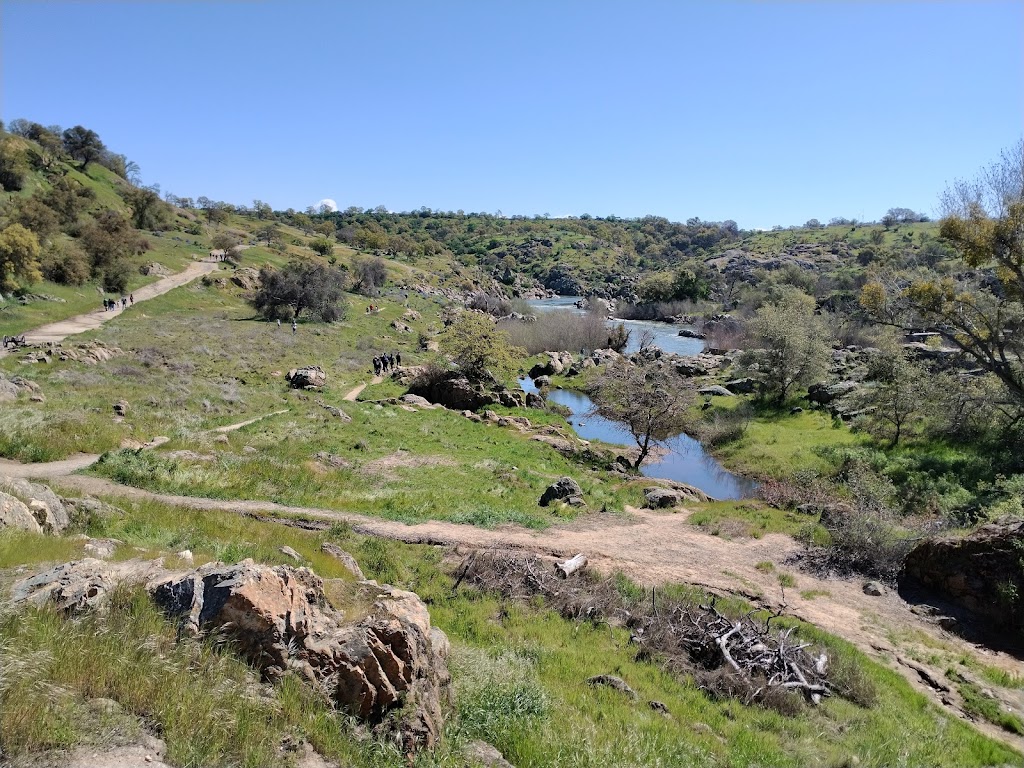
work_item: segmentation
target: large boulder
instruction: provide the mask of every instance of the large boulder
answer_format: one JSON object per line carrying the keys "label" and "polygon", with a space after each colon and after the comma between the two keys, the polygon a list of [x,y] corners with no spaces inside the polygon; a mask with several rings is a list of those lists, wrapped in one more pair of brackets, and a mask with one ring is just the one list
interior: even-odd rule
{"label": "large boulder", "polygon": [[847,380],[832,384],[820,383],[812,384],[808,389],[807,399],[813,402],[826,405],[852,392],[858,388],[857,382]]}
{"label": "large boulder", "polygon": [[21,501],[33,516],[42,532],[49,533],[62,533],[70,524],[70,515],[63,502],[49,487],[30,482],[24,479],[0,477],[0,491]]}
{"label": "large boulder", "polygon": [[535,379],[542,376],[547,376],[558,375],[562,373],[565,367],[562,362],[560,354],[552,352],[545,352],[547,359],[537,363],[530,369],[529,374],[530,378]]}
{"label": "large boulder", "polygon": [[331,597],[353,607],[341,611],[327,600],[323,581],[309,568],[258,565],[249,559],[235,565],[211,563],[190,571],[170,572],[157,561],[127,561],[116,563],[88,559],[62,565],[14,585],[14,600],[39,604],[51,601],[66,612],[101,606],[106,595],[120,582],[140,583],[167,615],[180,621],[183,629],[196,633],[214,633],[231,641],[233,648],[271,682],[290,670],[327,696],[337,707],[382,731],[396,733],[405,750],[436,745],[443,727],[442,705],[448,697],[450,678],[445,660],[450,646],[443,632],[432,626],[427,608],[415,594],[370,581],[334,583]]}
{"label": "large boulder", "polygon": [[584,502],[582,489],[575,480],[567,476],[563,476],[545,490],[539,501],[539,506],[548,506],[554,501],[563,501],[572,506],[582,506]]}
{"label": "large boulder", "polygon": [[230,279],[231,283],[244,290],[249,291],[254,291],[260,286],[260,276],[259,271],[251,267],[246,267],[235,270]]}
{"label": "large boulder", "polygon": [[41,533],[42,529],[30,510],[22,501],[10,494],[0,492],[0,529],[9,528],[24,530],[36,533]]}
{"label": "large boulder", "polygon": [[1024,640],[1024,601],[1020,597],[1024,592],[1024,521],[1014,520],[988,524],[962,538],[952,537],[935,538],[918,544],[907,556],[899,585],[933,592],[990,621],[995,627],[1015,635],[1018,645]]}
{"label": "large boulder", "polygon": [[432,403],[439,404],[453,410],[466,410],[475,411],[485,406],[497,404],[499,400],[495,394],[489,391],[480,383],[470,382],[467,377],[456,374],[439,379],[421,377],[413,382],[408,393],[420,396]]}
{"label": "large boulder", "polygon": [[318,390],[323,388],[326,383],[326,372],[318,365],[313,365],[289,370],[285,377],[291,386],[296,389],[313,390]]}

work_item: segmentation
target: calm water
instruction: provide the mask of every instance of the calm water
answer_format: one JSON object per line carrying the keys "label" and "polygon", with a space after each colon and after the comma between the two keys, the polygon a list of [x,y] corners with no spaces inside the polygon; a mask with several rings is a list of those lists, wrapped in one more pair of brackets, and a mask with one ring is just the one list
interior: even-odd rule
{"label": "calm water", "polygon": [[[637,351],[640,334],[647,329],[654,334],[654,344],[665,352],[688,356],[704,352],[705,344],[703,340],[681,337],[677,335],[681,326],[651,321],[631,321],[614,321],[623,323],[632,332],[625,352],[630,353]],[[557,296],[551,299],[529,300],[529,305],[538,312],[557,310],[569,310],[582,315],[585,311],[577,308],[573,305],[580,297]]]}
{"label": "calm water", "polygon": [[[647,476],[672,480],[693,485],[716,499],[740,499],[752,497],[757,486],[755,482],[729,473],[712,457],[706,453],[700,443],[687,435],[681,433],[665,442],[669,453],[659,460],[652,459],[642,465],[641,472]],[[571,421],[577,434],[584,439],[601,441],[612,444],[634,446],[635,442],[628,430],[618,423],[596,415],[588,415],[593,404],[589,397],[581,393],[566,390],[552,389],[547,396],[549,400],[567,407],[572,411]],[[529,377],[519,380],[525,392],[537,391]]]}

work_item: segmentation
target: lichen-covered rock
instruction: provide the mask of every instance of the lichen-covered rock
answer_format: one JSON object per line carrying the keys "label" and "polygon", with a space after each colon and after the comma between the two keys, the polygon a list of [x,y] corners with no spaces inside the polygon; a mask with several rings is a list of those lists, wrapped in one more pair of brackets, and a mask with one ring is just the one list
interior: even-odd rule
{"label": "lichen-covered rock", "polygon": [[41,534],[42,529],[29,509],[22,501],[10,494],[0,492],[0,529],[7,528],[13,528]]}
{"label": "lichen-covered rock", "polygon": [[545,490],[539,501],[539,506],[548,506],[554,501],[563,501],[572,506],[582,506],[584,502],[582,489],[575,480],[567,476],[563,476]]}
{"label": "lichen-covered rock", "polygon": [[323,388],[326,383],[326,372],[318,365],[313,365],[289,370],[285,377],[293,389],[318,390]]}
{"label": "lichen-covered rock", "polygon": [[336,559],[360,581],[366,579],[358,563],[352,555],[338,546],[330,542],[326,542],[321,545],[321,550],[325,553]]}
{"label": "lichen-covered rock", "polygon": [[19,478],[0,477],[0,491],[14,497],[23,503],[36,521],[41,531],[47,533],[61,533],[70,526],[70,515],[61,499],[48,487]]}
{"label": "lichen-covered rock", "polygon": [[51,601],[66,612],[101,607],[107,594],[120,582],[141,583],[163,611],[194,633],[214,632],[231,640],[233,648],[268,680],[274,680],[290,670],[324,693],[337,707],[383,731],[396,732],[405,750],[435,745],[443,728],[442,704],[447,700],[450,683],[446,660],[450,647],[444,633],[432,626],[426,607],[416,594],[373,582],[337,582],[338,589],[352,592],[338,599],[354,606],[351,618],[327,601],[323,581],[309,568],[258,565],[249,559],[232,566],[214,562],[189,571],[168,572],[159,560],[112,562],[89,559],[65,564],[14,584],[14,600],[39,604]]}

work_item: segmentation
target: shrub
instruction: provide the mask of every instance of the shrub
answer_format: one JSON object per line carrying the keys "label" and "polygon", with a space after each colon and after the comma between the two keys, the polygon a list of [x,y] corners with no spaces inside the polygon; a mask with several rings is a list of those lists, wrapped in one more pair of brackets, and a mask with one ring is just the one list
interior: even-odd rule
{"label": "shrub", "polygon": [[513,344],[525,348],[530,355],[545,351],[576,351],[582,349],[590,350],[608,347],[623,349],[628,340],[629,332],[621,325],[612,328],[600,314],[592,312],[582,314],[566,311],[553,311],[538,314],[535,320],[526,322],[513,320],[504,320],[499,323],[499,328],[507,333]]}

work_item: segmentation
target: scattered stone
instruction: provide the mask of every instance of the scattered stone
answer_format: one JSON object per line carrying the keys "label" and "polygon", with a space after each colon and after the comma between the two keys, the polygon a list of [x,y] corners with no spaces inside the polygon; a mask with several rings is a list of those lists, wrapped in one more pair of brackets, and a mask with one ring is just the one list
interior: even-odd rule
{"label": "scattered stone", "polygon": [[150,264],[141,266],[139,270],[142,275],[153,275],[163,277],[171,275],[172,273],[168,268],[156,262]]}
{"label": "scattered stone", "polygon": [[424,398],[420,396],[412,394],[405,394],[400,399],[401,402],[414,406],[422,408],[432,409],[437,407]]}
{"label": "scattered stone", "polygon": [[667,705],[660,701],[656,700],[648,701],[648,706],[653,710],[667,716],[670,715]]}
{"label": "scattered stone", "polygon": [[390,326],[400,333],[407,333],[405,334],[413,333],[413,328],[406,324],[398,320],[393,320]]}
{"label": "scattered stone", "polygon": [[756,383],[754,379],[750,378],[741,378],[726,382],[725,388],[734,394],[752,394],[756,388]]}
{"label": "scattered stone", "polygon": [[260,286],[260,278],[259,271],[251,267],[247,267],[235,270],[230,279],[231,283],[247,291],[254,291]]}
{"label": "scattered stone", "polygon": [[572,506],[583,506],[584,502],[582,489],[575,480],[566,476],[564,476],[546,489],[539,501],[540,506],[549,506],[552,501],[560,500]]}
{"label": "scattered stone", "polygon": [[698,389],[698,393],[702,395],[711,396],[734,397],[734,393],[722,386],[718,385],[712,385]]}
{"label": "scattered stone", "polygon": [[92,557],[106,560],[112,558],[116,551],[117,546],[123,543],[119,540],[113,539],[93,539],[89,538],[83,546],[84,553]]}
{"label": "scattered stone", "polygon": [[494,746],[482,741],[469,741],[463,748],[463,754],[469,766],[482,766],[486,768],[514,768]]}
{"label": "scattered stone", "polygon": [[803,413],[804,409],[803,408],[799,406],[794,406],[796,407],[791,408],[789,412],[791,416],[792,415]]}
{"label": "scattered stone", "polygon": [[228,436],[225,434],[218,434],[213,438],[213,442],[220,444],[227,444],[230,442]]}
{"label": "scattered stone", "polygon": [[343,566],[353,574],[357,580],[363,581],[365,577],[358,563],[352,555],[338,546],[330,542],[324,542],[321,546],[321,551],[340,561]]}
{"label": "scattered stone", "polygon": [[351,417],[340,408],[326,403],[319,399],[315,402],[330,414],[335,417],[346,423],[350,423],[352,421]]}
{"label": "scattered stone", "polygon": [[551,385],[551,380],[549,376],[545,375],[534,377],[533,381],[536,388],[540,389],[552,386]]}
{"label": "scattered stone", "polygon": [[40,394],[35,394],[29,397],[30,402],[41,403],[45,402],[45,397]]}
{"label": "scattered stone", "polygon": [[879,597],[883,595],[884,591],[884,587],[879,582],[871,581],[864,584],[863,591],[866,595]]}
{"label": "scattered stone", "polygon": [[194,562],[194,558],[193,553],[188,549],[177,552],[176,556],[185,563],[190,564],[190,565]]}
{"label": "scattered stone", "polygon": [[289,546],[286,545],[279,548],[280,552],[298,562],[302,562],[304,558],[297,552]]}
{"label": "scattered stone", "polygon": [[690,328],[683,328],[678,331],[678,336],[687,338],[700,339],[705,339],[706,335],[705,334]]}
{"label": "scattered stone", "polygon": [[340,456],[326,452],[319,452],[313,457],[318,461],[328,466],[338,469],[348,469],[353,466],[352,462]]}
{"label": "scattered stone", "polygon": [[326,372],[318,365],[315,365],[289,370],[285,378],[290,384],[292,388],[306,390],[318,390],[323,388],[326,383]]}
{"label": "scattered stone", "polygon": [[120,417],[126,417],[129,407],[129,403],[125,400],[121,399],[114,403],[112,407],[115,414]]}
{"label": "scattered stone", "polygon": [[526,392],[525,404],[527,408],[539,409],[543,410],[545,407],[545,401],[540,395],[534,392]]}
{"label": "scattered stone", "polygon": [[630,698],[637,699],[638,695],[626,682],[617,676],[602,674],[591,677],[586,682],[592,686],[600,685],[609,687],[627,694]]}

